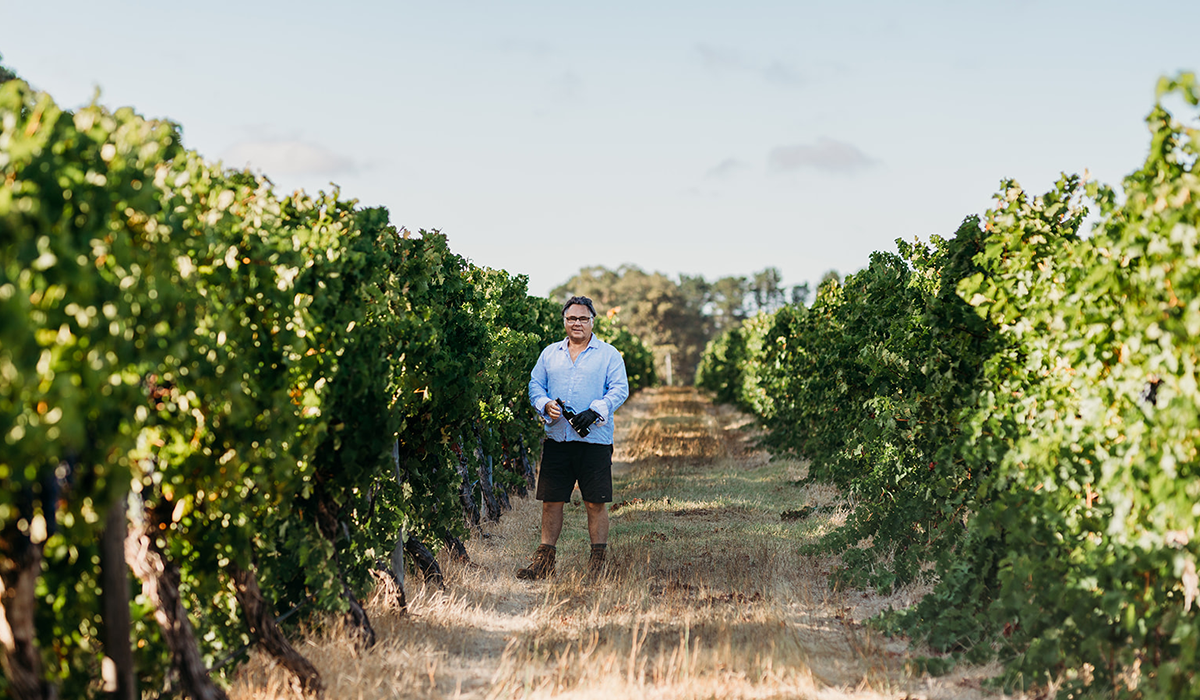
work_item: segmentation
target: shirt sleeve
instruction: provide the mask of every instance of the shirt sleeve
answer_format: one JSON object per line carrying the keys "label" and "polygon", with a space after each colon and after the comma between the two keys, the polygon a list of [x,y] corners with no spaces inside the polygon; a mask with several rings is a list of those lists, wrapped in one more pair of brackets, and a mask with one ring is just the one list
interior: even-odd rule
{"label": "shirt sleeve", "polygon": [[600,415],[598,422],[602,424],[606,423],[613,414],[624,402],[629,394],[627,377],[623,357],[616,349],[612,348],[610,357],[607,365],[604,396],[591,403],[588,407]]}

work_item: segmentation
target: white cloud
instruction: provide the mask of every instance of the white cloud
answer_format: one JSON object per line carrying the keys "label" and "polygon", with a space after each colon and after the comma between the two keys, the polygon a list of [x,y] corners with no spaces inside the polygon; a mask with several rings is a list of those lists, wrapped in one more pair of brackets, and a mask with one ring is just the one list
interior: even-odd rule
{"label": "white cloud", "polygon": [[495,49],[502,53],[540,60],[544,60],[558,53],[557,47],[546,41],[531,39],[505,39],[495,44]]}
{"label": "white cloud", "polygon": [[705,175],[705,179],[724,179],[730,177],[739,171],[749,167],[747,163],[735,158],[726,158],[708,171]]}
{"label": "white cloud", "polygon": [[820,137],[815,144],[805,144],[775,147],[768,154],[768,165],[772,172],[786,172],[804,168],[813,168],[829,172],[848,174],[875,166],[878,162],[852,144],[824,137]]}
{"label": "white cloud", "polygon": [[757,75],[771,83],[787,87],[801,86],[806,82],[802,74],[791,66],[778,60],[773,60],[765,66],[743,53],[733,49],[701,43],[696,46],[696,51],[704,68],[713,72],[735,71]]}
{"label": "white cloud", "polygon": [[803,85],[805,81],[804,77],[797,71],[791,67],[779,61],[774,61],[769,66],[762,70],[762,74],[765,79],[770,82],[789,87]]}
{"label": "white cloud", "polygon": [[352,159],[318,145],[298,140],[261,140],[240,142],[234,145],[223,154],[222,161],[229,167],[246,167],[263,173],[268,176],[283,175],[333,175],[353,173],[357,166]]}
{"label": "white cloud", "polygon": [[583,91],[584,82],[580,76],[573,71],[568,70],[552,79],[549,86],[550,95],[556,101],[562,103],[574,103],[581,99]]}
{"label": "white cloud", "polygon": [[715,189],[692,186],[682,191],[683,195],[689,198],[704,200],[718,200],[722,195]]}
{"label": "white cloud", "polygon": [[705,44],[697,44],[696,49],[701,61],[705,68],[713,71],[730,70],[754,70],[749,60],[741,53],[731,49]]}

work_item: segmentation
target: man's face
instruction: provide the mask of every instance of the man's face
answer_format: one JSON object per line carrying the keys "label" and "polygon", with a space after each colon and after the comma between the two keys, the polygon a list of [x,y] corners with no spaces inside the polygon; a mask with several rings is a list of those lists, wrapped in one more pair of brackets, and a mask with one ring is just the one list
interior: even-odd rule
{"label": "man's face", "polygon": [[[590,310],[586,306],[579,304],[574,304],[568,307],[564,315],[564,320],[569,339],[575,342],[583,342],[590,338],[593,323]],[[587,320],[578,321],[582,318]]]}

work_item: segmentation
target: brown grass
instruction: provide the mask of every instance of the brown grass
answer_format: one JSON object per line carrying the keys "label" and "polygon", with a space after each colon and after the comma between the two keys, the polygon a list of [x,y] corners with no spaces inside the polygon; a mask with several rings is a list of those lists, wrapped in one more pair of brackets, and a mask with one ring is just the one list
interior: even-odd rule
{"label": "brown grass", "polygon": [[[321,671],[331,698],[767,698],[980,698],[979,682],[998,669],[965,669],[943,678],[913,677],[904,662],[912,656],[905,641],[882,638],[862,625],[862,620],[890,606],[901,607],[916,601],[923,591],[915,588],[885,598],[871,592],[830,590],[827,576],[837,559],[802,557],[797,547],[823,531],[844,511],[831,488],[792,485],[805,471],[804,464],[770,460],[754,447],[748,419],[728,409],[714,407],[690,389],[640,392],[619,415],[617,501],[625,503],[613,511],[608,572],[600,585],[581,582],[588,546],[582,506],[569,505],[554,579],[525,584],[512,576],[537,544],[540,504],[517,500],[501,522],[467,543],[473,563],[464,567],[446,561],[447,591],[416,586],[407,613],[394,609],[384,580],[367,605],[381,642],[372,650],[358,650],[336,623],[306,632],[297,646]],[[248,699],[299,697],[282,671],[257,655],[237,675],[230,697]],[[836,509],[798,521],[782,520],[780,511],[804,505],[831,505]]]}

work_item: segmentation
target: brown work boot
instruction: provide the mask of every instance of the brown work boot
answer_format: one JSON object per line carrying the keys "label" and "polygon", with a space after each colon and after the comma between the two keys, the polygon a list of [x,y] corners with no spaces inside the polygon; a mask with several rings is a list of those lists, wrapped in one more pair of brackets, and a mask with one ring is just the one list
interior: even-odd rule
{"label": "brown work boot", "polygon": [[606,548],[606,544],[593,544],[587,566],[586,580],[591,581],[595,581],[603,575],[605,568]]}
{"label": "brown work boot", "polygon": [[523,580],[537,580],[546,578],[554,574],[556,547],[551,545],[540,544],[534,554],[531,562],[528,567],[517,570],[517,578]]}

